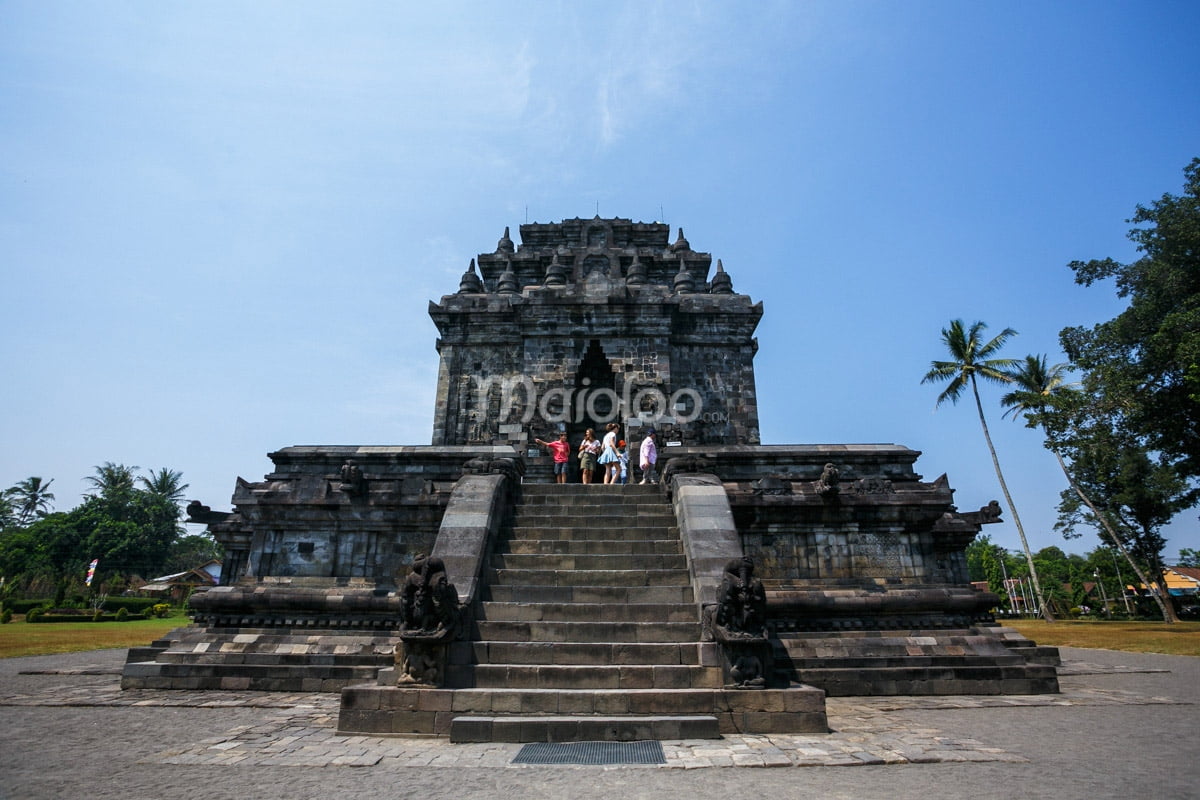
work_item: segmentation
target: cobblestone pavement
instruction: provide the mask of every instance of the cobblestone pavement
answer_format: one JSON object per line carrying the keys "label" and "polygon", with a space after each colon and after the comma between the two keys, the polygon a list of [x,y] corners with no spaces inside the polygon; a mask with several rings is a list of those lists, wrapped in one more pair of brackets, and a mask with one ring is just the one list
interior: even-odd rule
{"label": "cobblestone pavement", "polygon": [[[339,698],[333,694],[140,690],[119,689],[119,665],[86,663],[59,667],[38,666],[19,671],[20,675],[72,679],[22,691],[0,690],[0,707],[107,707],[217,709],[263,709],[253,724],[241,724],[184,746],[143,753],[139,763],[204,766],[372,767],[383,764],[398,767],[509,767],[517,770],[544,767],[512,764],[521,744],[456,744],[434,737],[389,738],[339,735],[335,732]],[[1027,762],[1024,756],[973,738],[943,734],[937,727],[922,722],[918,712],[1000,708],[1179,705],[1180,699],[1114,688],[1089,686],[1070,677],[1169,672],[1163,669],[1071,661],[1063,667],[1064,691],[1059,695],[829,698],[826,709],[833,733],[825,735],[728,735],[720,740],[664,741],[665,764],[650,768],[687,769],[726,767],[794,767],[930,764],[953,762]]]}
{"label": "cobblestone pavement", "polygon": [[1200,700],[1200,659],[1064,648],[1060,695],[830,698],[827,711],[834,731],[826,735],[728,736],[720,740],[663,742],[666,765],[513,765],[519,744],[455,745],[436,738],[339,737],[335,732],[336,695],[209,692],[120,692],[118,678],[124,650],[0,660],[0,800],[55,800],[76,794],[94,800],[199,797],[209,800],[284,797],[288,800],[393,800],[399,796],[431,800],[663,800],[731,797],[837,800],[1052,797],[1056,800],[1097,800],[1140,796],[1151,786],[1157,798],[1195,797],[1195,719]]}

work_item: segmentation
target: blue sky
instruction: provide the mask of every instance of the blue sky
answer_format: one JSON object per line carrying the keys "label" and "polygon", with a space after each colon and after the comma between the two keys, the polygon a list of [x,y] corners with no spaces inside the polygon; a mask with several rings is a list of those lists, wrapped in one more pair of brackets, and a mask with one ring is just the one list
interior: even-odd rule
{"label": "blue sky", "polygon": [[[939,330],[955,317],[1019,331],[1007,354],[1044,353],[1059,361],[1058,330],[1108,319],[1123,307],[1109,286],[1078,288],[1067,265],[1072,259],[1134,257],[1125,222],[1136,205],[1181,188],[1183,167],[1200,152],[1200,5],[1193,2],[914,2],[621,3],[79,3],[7,2],[0,6],[0,353],[8,379],[0,397],[0,486],[34,475],[53,479],[59,509],[75,505],[94,466],[105,461],[182,470],[193,498],[227,509],[237,475],[256,481],[272,467],[265,453],[293,444],[426,444],[430,440],[437,359],[426,302],[454,291],[470,257],[493,249],[505,226],[598,214],[683,226],[693,247],[723,260],[737,290],[765,303],[756,366],[765,443],[896,442],[924,452],[917,469],[929,480],[948,472],[961,509],[1001,497],[972,407],[933,408],[938,389],[918,382],[940,350]],[[1052,529],[1062,476],[1037,434],[1000,418],[997,389],[984,391],[999,454],[1032,545],[1085,553],[1096,537],[1065,542]],[[1170,526],[1167,553],[1200,545],[1194,510]],[[986,531],[1003,547],[1020,548],[1009,521]]]}

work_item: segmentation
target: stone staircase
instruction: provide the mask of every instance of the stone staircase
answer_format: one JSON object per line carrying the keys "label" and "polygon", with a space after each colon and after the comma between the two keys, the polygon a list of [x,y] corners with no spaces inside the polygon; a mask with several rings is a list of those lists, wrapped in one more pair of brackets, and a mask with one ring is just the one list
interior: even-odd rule
{"label": "stone staircase", "polygon": [[338,729],[344,732],[448,734],[452,741],[560,741],[717,738],[724,732],[825,732],[824,694],[809,687],[755,691],[725,690],[719,646],[701,641],[700,613],[672,509],[656,486],[524,484],[509,537],[499,545],[484,580],[483,599],[475,610],[470,641],[452,644],[444,689],[385,686],[350,687],[344,691]]}
{"label": "stone staircase", "polygon": [[130,648],[120,684],[126,689],[246,690],[297,692],[336,692],[351,684],[374,679],[380,669],[391,666],[396,638],[391,632],[317,628],[300,625],[270,627],[190,627],[177,629],[146,647]]}
{"label": "stone staircase", "polygon": [[1056,668],[1059,661],[1056,647],[1038,647],[1012,630],[992,628],[938,630],[813,632],[780,636],[779,644],[802,682],[820,687],[830,696],[965,694],[1029,694],[1056,693],[1058,689]]}

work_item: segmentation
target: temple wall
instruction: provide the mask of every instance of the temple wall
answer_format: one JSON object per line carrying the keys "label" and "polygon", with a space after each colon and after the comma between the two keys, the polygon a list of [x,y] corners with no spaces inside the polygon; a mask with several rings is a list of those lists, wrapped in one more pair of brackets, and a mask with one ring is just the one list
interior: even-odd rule
{"label": "temple wall", "polygon": [[[239,481],[233,500],[237,512],[209,526],[212,533],[227,549],[227,559],[238,568],[225,579],[227,583],[300,582],[310,585],[351,583],[392,587],[397,573],[404,573],[417,554],[431,552],[455,482],[462,476],[464,464],[473,458],[513,457],[511,447],[294,447],[270,454],[277,468],[260,482]],[[351,462],[357,473],[346,471]]]}
{"label": "temple wall", "polygon": [[[522,226],[520,248],[504,235],[494,253],[479,255],[462,278],[459,290],[428,306],[439,333],[440,366],[433,444],[508,444],[524,449],[533,436],[545,437],[564,423],[574,439],[589,425],[601,433],[607,421],[621,422],[629,440],[640,440],[638,428],[656,427],[661,442],[758,444],[760,434],[752,360],[758,347],[753,335],[763,308],[735,291],[721,264],[711,275],[712,256],[694,251],[683,237],[669,244],[668,226],[599,218]],[[618,414],[586,414],[586,397],[611,390],[619,404]]]}

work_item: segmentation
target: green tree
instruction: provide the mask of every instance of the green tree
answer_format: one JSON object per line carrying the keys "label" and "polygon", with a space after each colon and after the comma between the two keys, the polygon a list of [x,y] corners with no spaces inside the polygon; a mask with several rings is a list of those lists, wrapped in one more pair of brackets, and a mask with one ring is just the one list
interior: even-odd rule
{"label": "green tree", "polygon": [[[1129,556],[1143,586],[1159,588],[1155,599],[1166,620],[1174,620],[1174,611],[1162,582],[1162,553],[1165,543],[1160,530],[1180,511],[1193,506],[1200,492],[1182,475],[1178,463],[1156,457],[1122,422],[1120,413],[1100,398],[1081,392],[1059,395],[1054,404],[1039,414],[1052,445],[1071,465],[1071,474],[1082,493],[1063,491],[1059,505],[1059,521],[1055,526],[1067,536],[1074,536],[1079,525],[1105,525]],[[1091,504],[1084,503],[1080,497],[1090,498]]]}
{"label": "green tree", "polygon": [[1077,283],[1086,286],[1113,278],[1118,296],[1129,299],[1129,306],[1113,319],[1088,328],[1071,326],[1060,333],[1061,344],[1073,364],[1084,372],[1083,387],[1113,414],[1115,424],[1176,468],[1186,480],[1200,477],[1200,157],[1184,169],[1185,181],[1183,195],[1166,194],[1148,206],[1139,205],[1129,222],[1135,226],[1127,233],[1142,256],[1128,265],[1109,258],[1070,263]]}
{"label": "green tree", "polygon": [[16,580],[19,576],[30,577],[54,578],[65,569],[64,564],[84,564],[84,557],[79,554],[78,539],[69,512],[54,512],[38,519],[26,527],[7,530],[0,538],[0,573]]}
{"label": "green tree", "polygon": [[988,341],[982,341],[987,325],[977,320],[967,329],[961,319],[955,319],[941,333],[943,342],[952,357],[949,361],[934,360],[921,383],[950,382],[937,398],[936,407],[948,400],[956,404],[968,387],[973,395],[983,432],[997,477],[1020,538],[1039,605],[1046,621],[1054,621],[1054,616],[1046,603],[1034,562],[1022,524],[1003,475],[987,424],[977,386],[977,378],[1003,384],[1010,381],[1008,371],[1014,364],[1012,359],[996,357],[1003,346],[1016,332],[1009,327]]}
{"label": "green tree", "polygon": [[128,498],[136,489],[136,481],[135,472],[139,467],[106,462],[95,467],[95,475],[85,478],[93,490],[96,497],[106,500],[120,503],[127,502]]}
{"label": "green tree", "polygon": [[1002,597],[1006,596],[1004,581],[1006,573],[1004,564],[1008,552],[990,540],[990,536],[985,533],[976,537],[968,546],[965,553],[970,581],[987,581],[989,590]]}
{"label": "green tree", "polygon": [[11,489],[0,492],[0,531],[16,526],[17,520],[17,512],[11,498]]}
{"label": "green tree", "polygon": [[139,482],[146,492],[176,504],[182,501],[189,484],[182,482],[182,473],[163,467],[156,471],[152,471],[149,477],[140,477]]}
{"label": "green tree", "polygon": [[25,527],[6,530],[0,536],[0,574],[44,582],[47,578],[61,587],[78,583],[92,557],[100,560],[100,571],[109,575],[157,576],[167,572],[182,531],[178,501],[186,487],[179,472],[163,468],[140,480],[132,467],[106,462],[89,479],[93,493],[86,494],[80,504],[69,512],[47,514]]}
{"label": "green tree", "polygon": [[223,553],[223,547],[208,534],[195,534],[183,536],[173,543],[163,574],[171,574],[188,570],[204,564],[213,560],[221,560]]}
{"label": "green tree", "polygon": [[1200,567],[1200,550],[1188,548],[1180,548],[1178,561],[1175,566],[1196,567]]}
{"label": "green tree", "polygon": [[16,509],[18,525],[26,525],[33,520],[48,513],[55,496],[48,489],[53,479],[43,482],[42,477],[32,476],[13,486],[8,493],[12,503]]}
{"label": "green tree", "polygon": [[[1004,416],[1021,417],[1026,421],[1027,427],[1041,429],[1046,436],[1045,447],[1054,454],[1071,490],[1090,512],[1090,517],[1107,535],[1145,585],[1151,585],[1138,562],[1125,546],[1125,537],[1120,535],[1107,514],[1103,514],[1075,479],[1062,454],[1064,439],[1071,427],[1063,412],[1083,407],[1086,398],[1066,381],[1069,364],[1048,365],[1046,355],[1028,355],[1008,373],[1013,388],[1000,399],[1006,410]],[[1173,609],[1157,594],[1155,598],[1165,621],[1172,622],[1174,618]]]}

